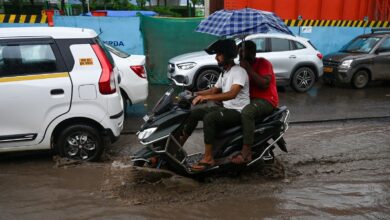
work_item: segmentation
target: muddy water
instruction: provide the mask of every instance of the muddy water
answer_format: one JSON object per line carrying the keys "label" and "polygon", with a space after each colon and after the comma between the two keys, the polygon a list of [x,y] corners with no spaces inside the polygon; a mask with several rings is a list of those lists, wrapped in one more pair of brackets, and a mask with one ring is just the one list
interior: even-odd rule
{"label": "muddy water", "polygon": [[[106,162],[87,164],[68,164],[58,167],[48,154],[35,156],[32,160],[28,155],[11,159],[1,158],[0,163],[0,219],[174,219],[347,219],[390,219],[390,120],[374,121],[370,120],[341,123],[329,123],[292,126],[285,137],[289,148],[289,154],[277,153],[286,170],[286,178],[271,180],[254,171],[235,177],[222,177],[210,180],[206,183],[199,183],[172,175],[160,176],[162,181],[141,182],[131,182],[134,173],[128,172],[123,167],[123,176],[112,170],[118,169],[118,161],[126,161],[126,156],[139,146],[135,141],[133,135],[124,135],[109,153],[109,158]],[[194,151],[201,150],[202,136],[200,131],[191,137],[189,146],[198,146]]]}

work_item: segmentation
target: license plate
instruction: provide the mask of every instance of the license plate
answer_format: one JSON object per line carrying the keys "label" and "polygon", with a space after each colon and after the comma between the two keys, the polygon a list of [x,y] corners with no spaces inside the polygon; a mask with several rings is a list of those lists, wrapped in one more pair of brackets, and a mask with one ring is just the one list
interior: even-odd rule
{"label": "license plate", "polygon": [[327,73],[333,72],[333,68],[331,67],[324,67],[324,72],[329,72]]}
{"label": "license plate", "polygon": [[151,118],[147,115],[145,115],[143,118],[144,121],[146,122]]}

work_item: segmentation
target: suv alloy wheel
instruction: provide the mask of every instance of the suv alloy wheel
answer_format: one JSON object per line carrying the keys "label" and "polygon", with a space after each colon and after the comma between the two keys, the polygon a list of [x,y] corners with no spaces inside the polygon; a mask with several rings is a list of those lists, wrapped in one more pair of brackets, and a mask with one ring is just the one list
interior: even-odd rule
{"label": "suv alloy wheel", "polygon": [[302,67],[300,68],[294,72],[292,79],[291,84],[294,90],[298,92],[305,92],[312,88],[315,82],[316,77],[314,72],[311,68],[307,67]]}
{"label": "suv alloy wheel", "polygon": [[218,79],[219,75],[220,74],[216,71],[211,69],[207,69],[202,72],[197,76],[196,85],[195,84],[196,91],[199,91],[208,89],[214,86]]}

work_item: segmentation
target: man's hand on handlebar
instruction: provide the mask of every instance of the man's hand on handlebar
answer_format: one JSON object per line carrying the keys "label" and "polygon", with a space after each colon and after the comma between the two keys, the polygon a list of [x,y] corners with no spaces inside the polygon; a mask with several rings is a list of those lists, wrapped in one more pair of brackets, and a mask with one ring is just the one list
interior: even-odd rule
{"label": "man's hand on handlebar", "polygon": [[208,95],[199,95],[195,97],[192,102],[193,105],[201,104],[202,103],[207,102],[208,98]]}

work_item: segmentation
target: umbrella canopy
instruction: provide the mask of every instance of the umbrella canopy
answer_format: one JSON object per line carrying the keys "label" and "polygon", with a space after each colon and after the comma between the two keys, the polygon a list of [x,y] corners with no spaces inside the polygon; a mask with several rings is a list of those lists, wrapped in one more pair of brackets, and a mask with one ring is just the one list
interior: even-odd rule
{"label": "umbrella canopy", "polygon": [[246,35],[258,33],[266,33],[272,30],[288,34],[293,35],[293,34],[281,19],[274,13],[265,11],[257,10],[249,8],[238,10],[223,10],[217,11],[212,14],[206,19],[201,22],[198,26],[195,31],[209,34],[219,36],[229,36]]}

